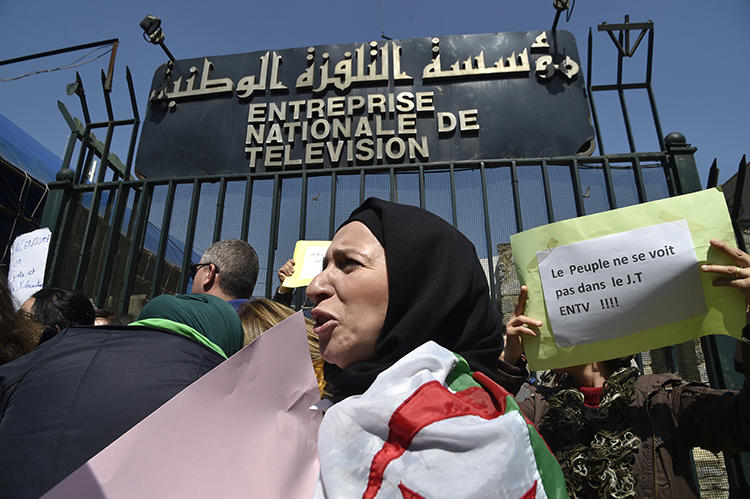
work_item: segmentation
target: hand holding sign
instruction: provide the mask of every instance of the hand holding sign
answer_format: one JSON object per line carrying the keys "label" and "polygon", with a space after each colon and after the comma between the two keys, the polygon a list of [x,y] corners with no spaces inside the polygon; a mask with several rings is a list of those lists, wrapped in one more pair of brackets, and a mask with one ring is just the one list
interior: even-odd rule
{"label": "hand holding sign", "polygon": [[[549,224],[510,236],[513,254],[520,282],[529,286],[525,315],[544,320],[536,337],[524,334],[524,348],[530,370],[558,368],[608,359],[683,342],[709,334],[721,334],[740,337],[745,318],[746,298],[727,287],[734,287],[750,295],[750,256],[719,241],[732,241],[734,236],[723,193],[712,189]],[[716,283],[709,272],[722,274]]]}
{"label": "hand holding sign", "polygon": [[748,323],[750,323],[750,255],[719,240],[715,239],[711,239],[710,243],[712,247],[717,249],[731,258],[737,265],[725,265],[705,264],[700,267],[704,272],[715,273],[727,276],[718,278],[713,281],[713,286],[720,286],[733,287],[743,293],[746,305],[746,312],[748,312]]}
{"label": "hand holding sign", "polygon": [[516,364],[524,352],[522,340],[523,335],[527,335],[535,337],[538,335],[531,327],[541,327],[544,323],[539,320],[524,316],[526,300],[528,293],[528,287],[522,286],[520,291],[518,300],[515,306],[513,317],[506,323],[505,330],[505,344],[500,356],[500,359],[512,365]]}
{"label": "hand holding sign", "polygon": [[277,274],[280,282],[279,291],[280,293],[285,294],[292,289],[284,285],[285,280],[292,275],[293,276],[295,263],[294,259],[289,259],[278,269]]}
{"label": "hand holding sign", "polygon": [[[307,241],[301,240],[296,243],[292,261],[293,273],[283,279],[283,288],[294,288],[308,285],[317,274],[321,272],[322,268],[322,262],[330,241]],[[286,265],[279,270],[279,278],[281,278],[281,272],[285,269]]]}

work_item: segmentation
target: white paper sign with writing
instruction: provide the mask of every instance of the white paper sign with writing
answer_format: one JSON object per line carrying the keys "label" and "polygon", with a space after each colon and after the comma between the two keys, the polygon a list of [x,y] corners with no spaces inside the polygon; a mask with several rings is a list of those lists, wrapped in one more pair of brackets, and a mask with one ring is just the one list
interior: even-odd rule
{"label": "white paper sign with writing", "polygon": [[322,270],[323,260],[327,250],[327,246],[308,246],[305,250],[305,256],[303,262],[303,266],[300,277],[302,279],[311,279],[318,275]]}
{"label": "white paper sign with writing", "polygon": [[11,247],[8,283],[16,310],[33,294],[43,287],[45,269],[51,233],[47,227],[17,236]]}
{"label": "white paper sign with writing", "polygon": [[558,347],[565,347],[617,338],[705,313],[706,309],[697,260],[688,226],[684,219],[569,244],[538,252],[537,259],[550,326]]}

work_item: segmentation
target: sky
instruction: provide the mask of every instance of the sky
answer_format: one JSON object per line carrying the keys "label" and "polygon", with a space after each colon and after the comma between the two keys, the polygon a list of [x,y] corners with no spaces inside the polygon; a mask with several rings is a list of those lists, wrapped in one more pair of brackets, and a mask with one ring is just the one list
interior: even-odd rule
{"label": "sky", "polygon": [[[154,70],[168,59],[159,47],[145,42],[139,23],[147,13],[161,18],[167,46],[177,59],[381,39],[381,32],[394,39],[461,34],[550,29],[555,13],[551,0],[449,2],[444,0],[379,0],[364,2],[338,0],[269,2],[167,0],[156,3],[137,0],[126,2],[30,0],[24,2],[0,0],[0,60],[112,38],[119,38],[112,95],[115,119],[132,118],[124,70],[128,65],[133,76],[139,113],[142,120]],[[733,174],[742,155],[750,151],[748,127],[750,66],[745,60],[750,44],[745,28],[750,16],[750,3],[745,0],[721,0],[710,3],[694,0],[576,0],[570,19],[561,18],[559,28],[573,32],[585,67],[588,27],[594,27],[594,84],[614,82],[614,44],[595,27],[603,21],[620,24],[628,13],[632,22],[651,20],[655,22],[654,91],[664,134],[678,130],[697,148],[696,159],[704,186],[712,160],[717,157],[721,182]],[[109,53],[77,68],[43,73],[0,83],[0,112],[62,158],[70,131],[57,108],[58,99],[77,117],[83,116],[76,97],[66,95],[65,88],[80,71],[94,122],[107,119],[99,74],[107,67]],[[0,80],[6,80],[22,74],[84,62],[105,53],[106,49],[82,51],[0,67]],[[628,152],[619,111],[612,95],[602,99],[600,121],[609,123],[603,132],[606,153]],[[657,150],[653,124],[644,99],[636,95],[630,104],[638,151]],[[646,43],[625,66],[626,80],[642,80]],[[112,150],[124,160],[130,131],[119,129]]]}

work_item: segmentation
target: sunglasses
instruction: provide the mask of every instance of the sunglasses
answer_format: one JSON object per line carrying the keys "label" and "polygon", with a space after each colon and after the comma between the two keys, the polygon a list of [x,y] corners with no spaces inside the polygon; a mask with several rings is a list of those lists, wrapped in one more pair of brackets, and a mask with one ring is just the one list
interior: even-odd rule
{"label": "sunglasses", "polygon": [[[190,264],[188,269],[191,279],[194,279],[199,269],[204,266],[212,265],[213,264],[209,262],[209,263]],[[215,270],[213,270],[217,273],[219,272],[218,268],[214,264]]]}

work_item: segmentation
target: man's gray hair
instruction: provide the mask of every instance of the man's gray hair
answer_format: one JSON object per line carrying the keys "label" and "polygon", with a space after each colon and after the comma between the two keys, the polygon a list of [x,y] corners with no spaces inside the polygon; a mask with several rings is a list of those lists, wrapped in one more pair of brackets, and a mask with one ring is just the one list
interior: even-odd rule
{"label": "man's gray hair", "polygon": [[251,298],[257,278],[259,267],[258,255],[251,245],[244,241],[236,239],[220,240],[212,245],[203,253],[202,262],[214,264],[218,269],[218,283],[223,292],[235,299],[243,298],[247,299]]}

